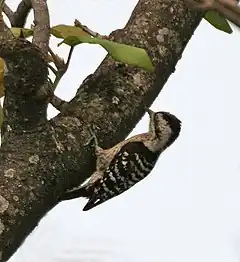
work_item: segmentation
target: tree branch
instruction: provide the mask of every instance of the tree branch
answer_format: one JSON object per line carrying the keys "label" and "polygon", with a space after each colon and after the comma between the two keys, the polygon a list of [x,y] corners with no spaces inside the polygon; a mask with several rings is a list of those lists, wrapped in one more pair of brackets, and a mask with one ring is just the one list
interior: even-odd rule
{"label": "tree branch", "polygon": [[46,112],[47,104],[41,101],[37,101],[36,94],[43,84],[47,83],[48,70],[45,56],[38,47],[34,46],[28,41],[19,38],[0,42],[1,49],[0,50],[0,55],[5,61],[7,69],[7,73],[4,79],[5,90],[4,109],[4,120],[2,130],[3,139],[8,129],[15,131],[22,132],[36,127],[46,121]]}
{"label": "tree branch", "polygon": [[31,8],[31,4],[30,0],[22,0],[18,6],[15,12],[14,12],[8,7],[6,3],[5,4],[3,7],[3,11],[8,18],[10,22],[12,27],[20,27],[20,28],[24,27],[27,17],[32,7]]}
{"label": "tree branch", "polygon": [[103,39],[107,39],[108,37],[109,36],[103,35],[98,34],[100,33],[95,32],[90,29],[85,25],[81,24],[81,22],[79,20],[75,19],[74,24],[77,27],[79,27],[84,31],[90,35],[94,37],[102,38]]}
{"label": "tree branch", "polygon": [[47,4],[46,0],[30,0],[32,7],[34,11],[34,25],[35,23],[33,38],[33,43],[37,45],[42,51],[43,52],[47,54],[49,46],[50,30],[50,24],[49,13]]}
{"label": "tree branch", "polygon": [[[48,8],[46,0],[30,0],[32,7],[34,11],[34,22],[35,26],[34,28],[33,43],[37,45],[42,51],[42,52],[47,54],[49,50],[50,28],[50,21]],[[39,89],[39,91],[37,95],[40,100],[43,100],[47,102],[51,102],[54,106],[58,106],[58,110],[60,105],[59,102],[61,99],[55,96],[54,93],[55,89],[62,77],[65,73],[68,67],[73,49],[71,47],[70,52],[69,60],[65,66],[58,70],[53,86],[48,83],[47,83]],[[62,99],[61,103],[65,102]],[[58,102],[56,105],[53,103]]]}
{"label": "tree branch", "polygon": [[[45,56],[38,47],[32,47],[31,43],[23,39],[15,39],[11,34],[10,38],[3,37],[1,44],[0,54],[2,58],[4,58],[7,70],[4,80],[5,91],[4,106],[4,119],[1,132],[3,142],[10,129],[13,132],[24,132],[30,129],[35,128],[43,124],[46,120],[46,114],[48,102],[46,99],[38,99],[37,95],[39,91],[47,82],[48,70]],[[23,18],[30,9],[28,1],[22,1],[13,17],[14,19]],[[4,31],[2,28],[2,34]],[[30,63],[33,66],[29,66]]]}
{"label": "tree branch", "polygon": [[6,3],[3,5],[3,11],[8,18],[11,24],[14,22],[14,14],[12,10],[8,7]]}
{"label": "tree branch", "polygon": [[212,10],[214,10],[218,12],[231,22],[237,26],[240,27],[240,8],[238,5],[238,1],[234,0],[202,0],[199,2],[195,0],[187,0],[187,1],[190,5],[192,7],[197,10],[204,12]]}
{"label": "tree branch", "polygon": [[51,104],[57,109],[58,109],[61,113],[67,105],[69,103],[65,101],[54,95],[54,91],[55,91],[59,83],[66,72],[67,72],[70,62],[73,52],[74,48],[73,45],[70,49],[67,60],[66,64],[64,61],[64,60],[59,57],[49,48],[49,51],[53,61],[57,69],[56,71],[51,65],[48,65],[48,66],[55,75],[55,79],[53,83],[52,83],[49,78],[49,86],[48,90],[50,91],[52,95]]}
{"label": "tree branch", "polygon": [[2,11],[4,8],[4,4],[5,6],[4,0],[1,0],[0,3],[0,40],[3,39],[12,39],[14,37],[12,33],[6,25],[3,19]]}
{"label": "tree branch", "polygon": [[[201,20],[201,16],[195,12],[190,12],[185,4],[185,0],[172,1],[166,0],[140,0],[124,30],[117,30],[109,37],[118,42],[145,48],[151,57],[156,69],[155,73],[150,73],[114,61],[111,57],[107,56],[97,70],[81,85],[75,97],[66,107],[63,113],[34,129],[29,129],[25,132],[9,132],[3,142],[0,153],[0,262],[7,261],[37,224],[42,217],[57,203],[66,190],[81,183],[93,172],[96,159],[93,146],[84,146],[90,137],[88,125],[94,125],[96,134],[99,139],[100,145],[104,148],[109,147],[125,138],[143,115],[146,106],[148,107],[155,99],[174,70],[177,62],[180,58],[187,43]],[[36,62],[28,54],[25,58],[30,69],[33,65],[33,61],[37,66],[45,65],[38,52],[33,48],[34,56],[38,57]],[[14,59],[16,68],[18,61]],[[14,49],[11,54],[15,56]],[[26,70],[24,67],[18,70]]]}
{"label": "tree branch", "polygon": [[[226,6],[225,3],[227,1],[219,1],[219,4],[217,1],[214,7],[214,10],[218,11],[221,14],[227,19],[234,24],[239,27],[240,27],[240,9],[237,5],[237,3],[235,7],[234,8],[231,4],[229,7],[228,3]],[[232,8],[229,8],[230,7]]]}
{"label": "tree branch", "polygon": [[[35,39],[37,35],[38,41],[41,40],[43,41],[39,43],[34,43],[40,46],[44,46],[43,51],[45,51],[45,46],[47,46],[49,41],[49,37],[47,37],[49,33],[47,29],[48,27],[50,28],[49,16],[47,7],[46,2],[42,1],[33,1],[36,12],[34,12],[35,16],[35,23],[43,25],[44,31],[39,28],[37,33],[37,27],[35,27]],[[62,100],[54,95],[54,91],[62,77],[67,70],[70,60],[73,49],[71,47],[69,59],[66,64],[63,65],[56,73],[56,78],[53,85],[45,85],[40,88],[37,93],[37,96],[40,100],[51,101],[52,105],[59,110],[65,105],[66,101]],[[29,13],[32,8],[32,4],[30,0],[23,0],[19,4],[15,13],[4,3],[3,10],[9,19],[12,27],[24,27],[27,17]],[[44,11],[43,15],[41,14],[42,10]],[[49,68],[51,67],[49,64]]]}

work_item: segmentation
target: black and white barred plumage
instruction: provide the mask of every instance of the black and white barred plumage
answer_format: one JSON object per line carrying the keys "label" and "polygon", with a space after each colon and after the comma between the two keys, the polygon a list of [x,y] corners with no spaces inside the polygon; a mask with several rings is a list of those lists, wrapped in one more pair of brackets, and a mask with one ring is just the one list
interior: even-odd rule
{"label": "black and white barred plumage", "polygon": [[122,193],[127,190],[147,176],[153,169],[161,153],[174,142],[180,133],[181,125],[181,121],[172,114],[165,112],[155,112],[148,110],[150,117],[149,132],[143,134],[137,135],[119,143],[113,147],[105,150],[97,146],[96,145],[97,164],[96,170],[87,182],[79,186],[67,191],[62,200],[72,199],[81,196],[86,197],[89,199],[83,210],[85,211],[90,209]]}

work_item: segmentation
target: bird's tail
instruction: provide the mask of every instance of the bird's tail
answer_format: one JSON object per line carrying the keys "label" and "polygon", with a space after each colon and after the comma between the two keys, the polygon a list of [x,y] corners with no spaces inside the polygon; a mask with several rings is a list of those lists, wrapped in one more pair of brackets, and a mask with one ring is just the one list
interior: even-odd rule
{"label": "bird's tail", "polygon": [[89,190],[84,186],[81,187],[67,191],[65,193],[60,199],[60,201],[69,200],[77,198],[82,197],[88,198],[89,196]]}

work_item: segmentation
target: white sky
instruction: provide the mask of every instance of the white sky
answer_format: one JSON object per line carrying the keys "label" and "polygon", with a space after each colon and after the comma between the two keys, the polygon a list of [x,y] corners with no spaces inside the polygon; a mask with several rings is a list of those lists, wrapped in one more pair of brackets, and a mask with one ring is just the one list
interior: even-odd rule
{"label": "white sky", "polygon": [[[88,212],[81,212],[86,200],[78,199],[60,204],[45,216],[40,224],[10,261],[15,262],[102,262],[226,262],[240,262],[240,140],[238,136],[240,132],[239,115],[240,108],[239,99],[239,68],[236,62],[240,60],[240,35],[237,28],[231,36],[216,30],[205,22],[202,22],[186,49],[176,71],[172,76],[151,109],[169,111],[177,115],[184,122],[180,138],[162,155],[151,175],[126,193]],[[106,34],[125,25],[138,0],[105,0],[97,1],[75,0],[67,1],[51,0],[49,4],[51,16],[51,24],[72,24],[75,18],[102,34]],[[106,53],[101,47],[82,45],[76,48],[69,71],[58,88],[57,94],[67,100],[72,98],[81,82],[96,69]],[[145,116],[134,131],[134,134],[146,131],[149,119]],[[56,49],[60,55],[66,57],[67,46]],[[6,2],[15,7],[18,1],[10,0]],[[53,116],[55,112],[52,108],[48,115]],[[51,39],[55,45],[58,41]]]}

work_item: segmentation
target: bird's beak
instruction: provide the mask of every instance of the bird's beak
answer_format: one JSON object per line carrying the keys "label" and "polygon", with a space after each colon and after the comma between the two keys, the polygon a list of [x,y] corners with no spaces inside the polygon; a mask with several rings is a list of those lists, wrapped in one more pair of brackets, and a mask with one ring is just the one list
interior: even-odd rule
{"label": "bird's beak", "polygon": [[155,112],[148,108],[147,107],[146,111],[149,115],[150,119],[151,118],[154,116]]}
{"label": "bird's beak", "polygon": [[155,112],[148,108],[146,108],[146,111],[149,115],[150,120],[149,121],[149,133],[151,133],[154,138],[155,136],[155,131],[154,120]]}

